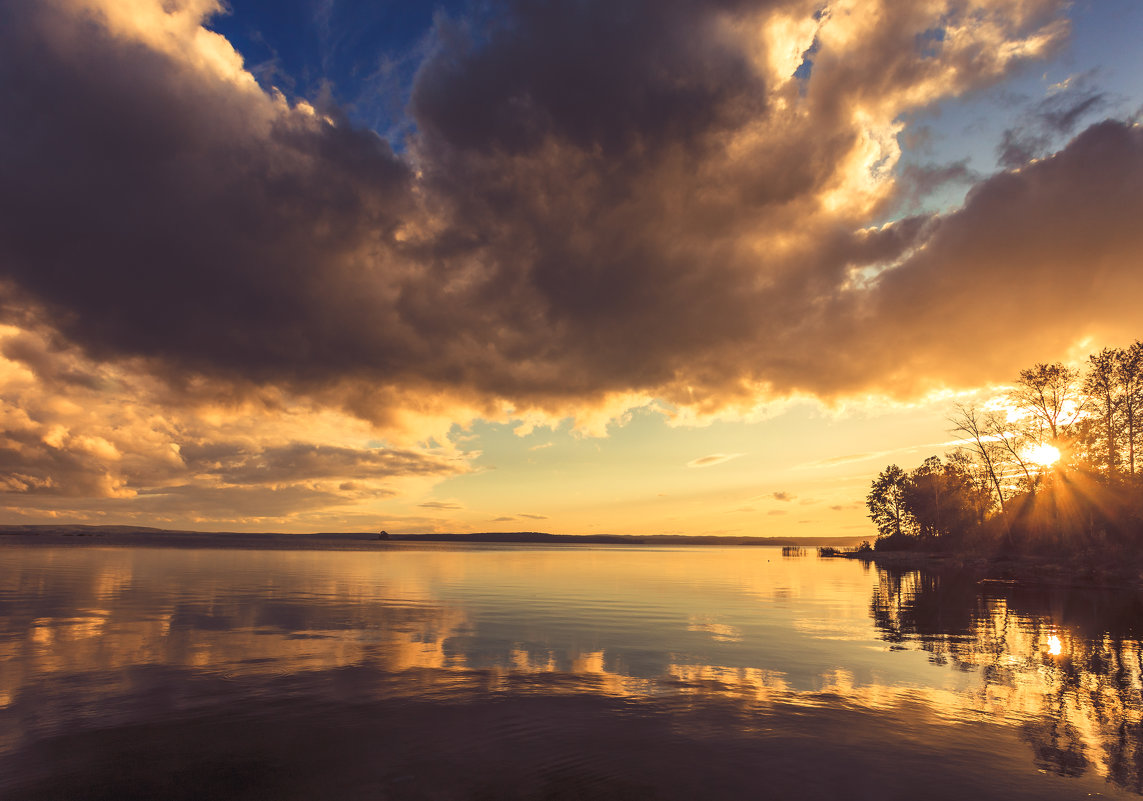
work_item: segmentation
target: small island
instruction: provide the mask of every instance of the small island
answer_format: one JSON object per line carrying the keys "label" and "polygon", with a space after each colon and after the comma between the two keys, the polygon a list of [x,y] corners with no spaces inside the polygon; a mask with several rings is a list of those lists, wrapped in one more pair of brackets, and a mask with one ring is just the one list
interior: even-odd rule
{"label": "small island", "polygon": [[948,420],[958,445],[943,458],[933,455],[911,471],[890,464],[874,479],[865,503],[880,536],[852,551],[825,550],[823,554],[872,559],[881,565],[951,566],[978,571],[987,579],[1143,587],[1143,389],[1143,342],[1137,341],[1126,349],[1107,348],[1090,356],[1083,371],[1060,364],[1037,364],[1020,372],[1013,386],[978,405],[956,404]]}

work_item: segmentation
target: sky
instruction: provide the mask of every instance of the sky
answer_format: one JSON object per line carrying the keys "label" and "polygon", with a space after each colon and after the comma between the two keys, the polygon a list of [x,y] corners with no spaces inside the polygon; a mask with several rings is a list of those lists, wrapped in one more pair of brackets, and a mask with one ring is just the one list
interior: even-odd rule
{"label": "sky", "polygon": [[955,446],[947,419],[953,402],[987,399],[1034,362],[1081,362],[1090,351],[1139,339],[1143,285],[1143,6],[1134,0],[573,0],[412,3],[329,0],[0,0],[0,88],[0,523],[122,524],[212,530],[455,532],[536,530],[563,533],[872,536],[863,503],[871,479],[889,462],[910,468]]}

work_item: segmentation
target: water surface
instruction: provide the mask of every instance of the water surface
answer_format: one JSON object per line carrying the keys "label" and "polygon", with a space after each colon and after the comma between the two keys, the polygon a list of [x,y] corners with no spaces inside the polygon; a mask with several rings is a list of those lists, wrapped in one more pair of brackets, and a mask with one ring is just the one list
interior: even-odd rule
{"label": "water surface", "polygon": [[890,574],[850,561],[783,557],[780,550],[759,547],[481,546],[427,545],[366,551],[320,551],[0,546],[0,797],[14,799],[322,799],[1036,798],[1135,797],[1142,793],[1140,599],[1131,594],[1060,589],[1022,590],[918,573]]}

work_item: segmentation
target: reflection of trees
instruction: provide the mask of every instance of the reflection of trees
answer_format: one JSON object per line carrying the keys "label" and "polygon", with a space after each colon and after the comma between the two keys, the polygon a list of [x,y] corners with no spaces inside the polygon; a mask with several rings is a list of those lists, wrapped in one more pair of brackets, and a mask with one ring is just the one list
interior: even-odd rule
{"label": "reflection of trees", "polygon": [[871,610],[875,623],[887,641],[898,645],[920,636],[935,661],[944,662],[950,658],[957,659],[961,653],[951,645],[964,639],[970,629],[977,601],[974,588],[938,575],[920,572],[894,572],[879,570],[879,582],[874,594]]}
{"label": "reflection of trees", "polygon": [[936,663],[950,663],[963,670],[979,670],[983,682],[976,700],[981,710],[1019,724],[1040,768],[1065,776],[1078,776],[1092,769],[1120,786],[1143,794],[1143,648],[1139,639],[1143,622],[1143,600],[1138,594],[1070,587],[980,586],[968,575],[880,570],[870,612],[883,638],[897,647],[921,647]]}

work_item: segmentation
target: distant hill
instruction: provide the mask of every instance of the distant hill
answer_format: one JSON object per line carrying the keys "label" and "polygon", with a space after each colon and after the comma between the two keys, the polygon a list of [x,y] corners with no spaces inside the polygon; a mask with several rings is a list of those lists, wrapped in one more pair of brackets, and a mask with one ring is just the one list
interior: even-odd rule
{"label": "distant hill", "polygon": [[116,525],[45,524],[47,525],[0,525],[0,535],[87,534],[157,534],[180,533],[198,533],[189,531],[171,530],[151,527]]}
{"label": "distant hill", "polygon": [[653,545],[744,545],[783,546],[856,545],[868,537],[746,537],[687,535],[604,535],[600,534],[580,535],[553,534],[541,532],[484,532],[480,533],[467,533],[391,534],[389,539],[399,541],[438,541],[504,543],[563,543]]}
{"label": "distant hill", "polygon": [[[313,547],[339,544],[345,546],[379,541],[379,534],[371,532],[321,532],[298,534],[274,532],[211,532],[114,525],[0,525],[0,536],[14,536],[50,540],[66,537],[95,537],[122,544],[162,544],[226,546]],[[699,545],[792,546],[814,547],[823,545],[844,546],[857,545],[864,537],[741,537],[686,535],[618,535],[598,534],[576,535],[535,532],[480,532],[462,533],[389,534],[385,542],[445,542],[539,544]]]}

